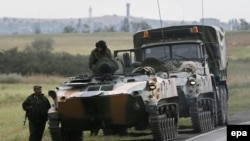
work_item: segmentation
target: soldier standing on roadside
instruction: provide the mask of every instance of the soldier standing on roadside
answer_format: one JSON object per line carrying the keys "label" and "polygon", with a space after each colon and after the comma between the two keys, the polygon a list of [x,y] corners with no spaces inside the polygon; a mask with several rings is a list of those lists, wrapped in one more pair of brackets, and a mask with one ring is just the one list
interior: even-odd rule
{"label": "soldier standing on roadside", "polygon": [[26,112],[26,116],[28,117],[29,123],[29,133],[30,131],[29,141],[41,141],[45,127],[47,119],[47,115],[48,110],[51,106],[50,107],[50,103],[46,97],[42,93],[42,88],[40,85],[36,85],[32,88],[34,89],[34,93],[33,93],[27,97],[25,101],[22,103],[22,107]]}

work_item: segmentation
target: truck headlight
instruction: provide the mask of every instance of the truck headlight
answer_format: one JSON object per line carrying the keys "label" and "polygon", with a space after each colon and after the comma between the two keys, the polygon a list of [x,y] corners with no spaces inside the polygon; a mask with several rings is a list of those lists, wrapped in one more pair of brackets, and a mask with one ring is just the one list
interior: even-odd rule
{"label": "truck headlight", "polygon": [[196,83],[196,81],[194,80],[190,80],[189,83],[191,86],[195,85]]}
{"label": "truck headlight", "polygon": [[152,91],[156,89],[156,87],[155,83],[150,83],[149,86],[149,90]]}

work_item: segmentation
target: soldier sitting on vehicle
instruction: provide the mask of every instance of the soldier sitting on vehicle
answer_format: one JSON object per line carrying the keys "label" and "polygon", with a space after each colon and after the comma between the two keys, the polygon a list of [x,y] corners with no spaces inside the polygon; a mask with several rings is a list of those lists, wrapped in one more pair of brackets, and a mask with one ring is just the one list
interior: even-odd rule
{"label": "soldier sitting on vehicle", "polygon": [[92,50],[89,58],[89,67],[92,71],[95,65],[100,59],[107,58],[112,58],[111,50],[107,47],[106,42],[102,40],[101,40],[97,42],[96,43],[96,48]]}

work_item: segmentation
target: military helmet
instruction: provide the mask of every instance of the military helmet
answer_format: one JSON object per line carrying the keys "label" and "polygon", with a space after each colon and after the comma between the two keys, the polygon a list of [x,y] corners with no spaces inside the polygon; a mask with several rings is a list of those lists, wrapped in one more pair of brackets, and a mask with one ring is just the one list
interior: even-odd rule
{"label": "military helmet", "polygon": [[96,48],[99,47],[105,49],[107,48],[106,42],[102,40],[101,40],[97,42],[96,43]]}
{"label": "military helmet", "polygon": [[33,86],[33,89],[43,88],[42,87],[41,85],[37,85],[37,84]]}

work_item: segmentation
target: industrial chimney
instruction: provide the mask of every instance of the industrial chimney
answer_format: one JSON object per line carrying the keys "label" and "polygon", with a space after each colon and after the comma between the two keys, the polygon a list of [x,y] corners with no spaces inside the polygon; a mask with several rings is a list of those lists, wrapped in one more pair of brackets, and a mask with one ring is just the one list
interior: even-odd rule
{"label": "industrial chimney", "polygon": [[88,20],[89,24],[89,32],[92,33],[92,7],[90,5],[89,10],[89,22]]}
{"label": "industrial chimney", "polygon": [[126,15],[129,20],[130,14],[130,3],[128,3],[126,4],[127,10],[127,15]]}

